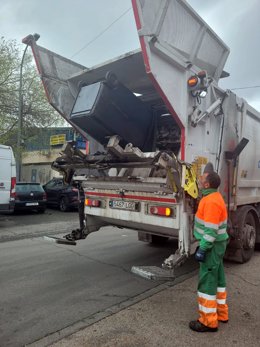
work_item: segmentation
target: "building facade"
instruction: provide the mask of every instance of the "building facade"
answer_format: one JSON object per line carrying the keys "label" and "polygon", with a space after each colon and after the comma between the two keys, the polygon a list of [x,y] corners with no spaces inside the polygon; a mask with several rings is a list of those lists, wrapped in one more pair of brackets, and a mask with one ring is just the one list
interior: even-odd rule
{"label": "building facade", "polygon": [[21,181],[26,182],[35,182],[45,184],[54,177],[59,176],[59,173],[51,168],[52,163],[60,154],[62,147],[69,141],[76,141],[76,146],[85,153],[88,153],[88,141],[85,140],[80,136],[70,127],[59,127],[55,128],[39,129],[36,135],[26,142],[25,146],[25,150],[22,155]]}

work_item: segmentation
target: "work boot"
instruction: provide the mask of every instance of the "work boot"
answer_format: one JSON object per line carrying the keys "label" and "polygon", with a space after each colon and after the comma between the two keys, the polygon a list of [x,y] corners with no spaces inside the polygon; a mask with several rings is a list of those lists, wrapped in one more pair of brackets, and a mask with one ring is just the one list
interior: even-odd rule
{"label": "work boot", "polygon": [[198,321],[191,321],[189,324],[190,329],[194,330],[192,331],[201,332],[214,332],[218,331],[218,330],[217,326],[216,328],[211,328],[207,326],[206,326],[197,320]]}

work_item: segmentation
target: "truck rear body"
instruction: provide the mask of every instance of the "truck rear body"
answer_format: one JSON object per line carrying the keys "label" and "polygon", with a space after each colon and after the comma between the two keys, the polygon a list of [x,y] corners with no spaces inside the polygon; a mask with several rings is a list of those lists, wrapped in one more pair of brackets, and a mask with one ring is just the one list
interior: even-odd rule
{"label": "truck rear body", "polygon": [[107,182],[103,180],[100,182],[96,180],[92,182],[88,181],[83,184],[84,187],[86,200],[85,213],[95,219],[107,225],[113,225],[151,232],[158,235],[164,235],[170,237],[178,237],[179,223],[179,204],[170,190],[166,188],[163,188],[163,184],[153,179],[126,181],[128,180],[117,180],[111,181],[111,177]]}
{"label": "truck rear body", "polygon": [[[87,233],[94,231],[105,225],[131,228],[148,234],[178,238],[180,252],[187,255],[194,252],[196,245],[192,235],[192,223],[197,204],[198,194],[196,180],[201,175],[206,164],[210,161],[221,177],[222,183],[220,189],[227,204],[231,220],[233,212],[247,205],[254,216],[256,240],[259,240],[258,221],[260,196],[260,140],[257,135],[260,119],[260,114],[232,92],[223,90],[218,85],[219,79],[228,75],[223,69],[229,53],[227,46],[184,0],[161,1],[151,0],[132,0],[133,8],[142,51],[134,51],[89,69],[38,46],[33,40],[31,45],[49,102],[81,135],[90,140],[90,154],[84,155],[74,151],[71,146],[65,149],[62,156],[52,166],[69,177],[76,169],[84,167],[90,169],[89,176],[81,183],[85,193],[85,210],[86,221],[84,227]],[[188,85],[190,77],[199,81],[195,88]],[[235,239],[237,225],[234,221],[231,233]]]}

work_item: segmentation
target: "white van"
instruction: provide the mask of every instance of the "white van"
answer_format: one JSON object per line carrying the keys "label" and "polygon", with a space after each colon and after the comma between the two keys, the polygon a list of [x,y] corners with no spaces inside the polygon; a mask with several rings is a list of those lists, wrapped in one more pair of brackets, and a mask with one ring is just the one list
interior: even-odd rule
{"label": "white van", "polygon": [[10,146],[0,145],[0,213],[13,212],[14,208],[14,200],[15,194],[14,190],[16,182],[16,165],[14,156],[12,148]]}

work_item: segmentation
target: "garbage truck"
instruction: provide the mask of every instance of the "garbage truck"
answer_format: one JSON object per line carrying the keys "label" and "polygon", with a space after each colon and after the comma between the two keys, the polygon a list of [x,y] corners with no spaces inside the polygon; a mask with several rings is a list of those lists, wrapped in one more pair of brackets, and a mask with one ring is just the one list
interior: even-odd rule
{"label": "garbage truck", "polygon": [[[76,170],[85,168],[89,174],[80,182],[84,193],[84,199],[79,210],[80,216],[80,228],[66,235],[66,240],[72,244],[107,225],[137,230],[139,240],[150,242],[164,241],[170,238],[178,240],[178,250],[163,261],[163,268],[173,269],[196,251],[197,243],[193,236],[193,222],[200,195],[196,184],[208,162],[221,177],[220,191],[223,195],[228,209],[228,232],[231,240],[225,257],[242,263],[249,260],[260,237],[259,215],[260,211],[260,114],[244,100],[229,90],[222,89],[219,85],[220,79],[229,77],[224,67],[229,54],[229,48],[185,0],[131,0],[141,48],[91,68],[87,68],[40,46],[29,35],[29,40],[49,103],[68,121],[74,129],[90,142],[90,152],[86,154],[76,148],[73,142],[67,144],[52,166],[64,175],[66,181],[72,180]],[[148,270],[135,267],[134,272],[143,271],[147,274]]]}

